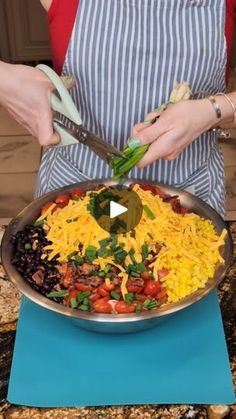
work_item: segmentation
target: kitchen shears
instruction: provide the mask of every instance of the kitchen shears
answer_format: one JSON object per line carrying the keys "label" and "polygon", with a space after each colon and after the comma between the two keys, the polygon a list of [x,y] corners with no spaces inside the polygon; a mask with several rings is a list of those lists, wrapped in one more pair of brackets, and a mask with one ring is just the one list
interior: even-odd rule
{"label": "kitchen shears", "polygon": [[102,159],[109,163],[110,160],[113,156],[126,157],[123,153],[109,143],[89,131],[83,127],[83,123],[80,115],[68,91],[60,78],[51,68],[43,64],[41,64],[36,67],[44,72],[54,85],[55,89],[51,96],[51,106],[55,113],[53,120],[53,125],[54,129],[59,135],[60,139],[60,143],[52,147],[59,147],[81,143],[87,146]]}

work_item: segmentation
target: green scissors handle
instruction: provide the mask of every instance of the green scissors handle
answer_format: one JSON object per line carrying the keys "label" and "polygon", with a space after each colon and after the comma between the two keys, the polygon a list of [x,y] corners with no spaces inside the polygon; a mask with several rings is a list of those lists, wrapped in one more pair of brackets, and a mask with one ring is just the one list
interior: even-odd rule
{"label": "green scissors handle", "polygon": [[[60,77],[48,66],[43,64],[38,64],[37,68],[44,72],[54,85],[57,93],[58,94],[52,93],[51,98],[51,106],[53,110],[68,118],[76,124],[81,126],[82,121],[79,113],[68,91],[64,85]],[[77,140],[65,130],[54,120],[53,122],[53,126],[55,130],[59,135],[61,141],[57,146],[64,146],[74,144],[78,144]]]}

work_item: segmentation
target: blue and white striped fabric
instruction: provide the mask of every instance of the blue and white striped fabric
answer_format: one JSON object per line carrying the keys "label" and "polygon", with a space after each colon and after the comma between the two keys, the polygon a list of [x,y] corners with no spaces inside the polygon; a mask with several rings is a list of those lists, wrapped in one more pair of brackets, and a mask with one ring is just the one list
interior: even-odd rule
{"label": "blue and white striped fabric", "polygon": [[[143,120],[145,115],[161,104],[167,101],[175,81],[181,82],[188,81],[194,93],[204,91],[214,93],[225,90],[226,47],[224,34],[225,16],[225,0],[80,0],[76,19],[62,73],[75,75],[78,83],[71,93],[78,107],[85,127],[113,144],[120,149],[124,147],[133,125]],[[160,160],[144,169],[133,169],[129,176],[170,184],[183,188],[193,187],[196,194],[211,205],[224,216],[225,210],[224,165],[222,156],[214,134],[206,133],[189,145],[179,157],[172,161]],[[111,177],[111,169],[85,146],[79,144],[47,150],[43,157],[38,181],[37,196],[64,185],[92,178]]]}

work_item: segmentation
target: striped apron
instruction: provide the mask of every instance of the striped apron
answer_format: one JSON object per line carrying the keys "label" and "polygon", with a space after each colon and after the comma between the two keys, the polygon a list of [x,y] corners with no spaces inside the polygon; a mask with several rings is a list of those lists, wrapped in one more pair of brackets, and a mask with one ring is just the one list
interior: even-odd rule
{"label": "striped apron", "polygon": [[[190,83],[193,93],[204,91],[214,93],[225,90],[226,47],[224,34],[225,20],[225,0],[80,0],[75,22],[64,64],[63,73],[76,75],[77,85],[70,92],[77,105],[85,127],[113,144],[120,149],[124,147],[134,124],[144,120],[145,115],[161,104],[167,102],[175,81],[181,82],[186,81]],[[143,169],[134,168],[130,173],[130,177],[160,182],[186,189],[190,188],[194,193],[213,207],[223,216],[225,215],[224,161],[214,133],[205,133],[188,146],[174,161],[160,160]],[[65,185],[94,178],[107,178],[111,176],[111,168],[85,146],[78,144],[69,146],[48,149],[43,156],[38,178],[36,196]]]}

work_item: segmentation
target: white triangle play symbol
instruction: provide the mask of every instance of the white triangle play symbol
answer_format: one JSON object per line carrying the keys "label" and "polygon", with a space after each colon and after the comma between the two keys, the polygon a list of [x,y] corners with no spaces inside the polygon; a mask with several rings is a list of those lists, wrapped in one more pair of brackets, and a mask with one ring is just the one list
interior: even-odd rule
{"label": "white triangle play symbol", "polygon": [[110,218],[113,218],[120,215],[124,213],[129,210],[127,208],[113,201],[110,201]]}

